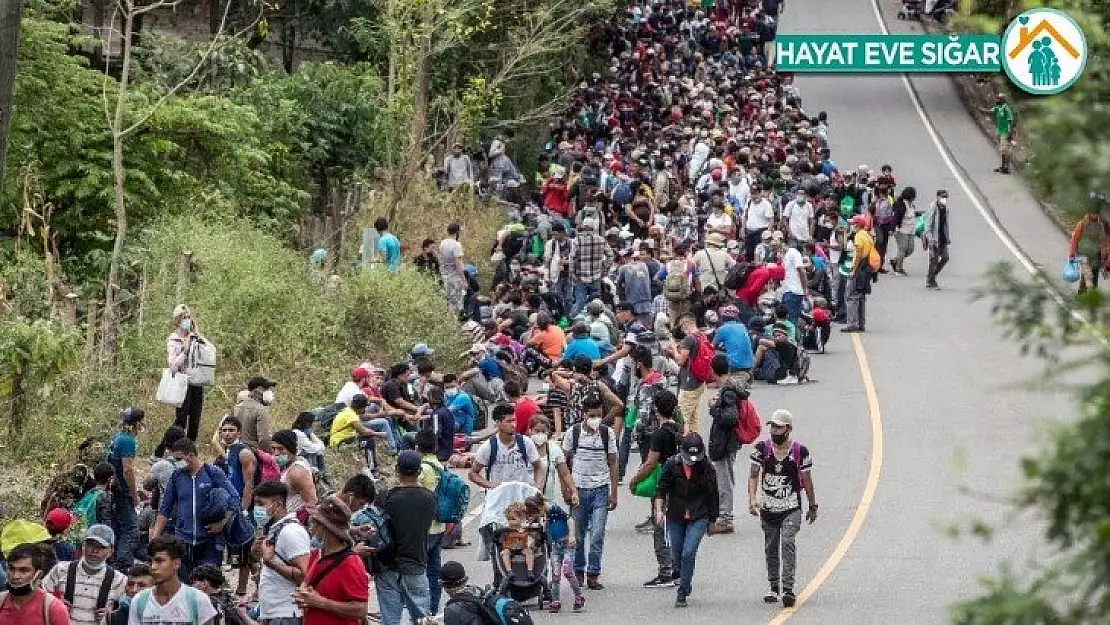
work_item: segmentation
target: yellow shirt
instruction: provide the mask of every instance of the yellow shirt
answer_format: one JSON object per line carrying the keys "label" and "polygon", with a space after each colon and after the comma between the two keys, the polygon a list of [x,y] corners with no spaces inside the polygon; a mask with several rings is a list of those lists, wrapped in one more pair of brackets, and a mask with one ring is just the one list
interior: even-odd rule
{"label": "yellow shirt", "polygon": [[[425,489],[434,494],[440,480],[440,473],[443,469],[442,465],[439,461],[435,453],[422,455],[422,461],[421,472],[419,478],[419,482]],[[444,525],[434,518],[429,530],[429,535],[442,534],[445,530]]]}
{"label": "yellow shirt", "polygon": [[870,255],[874,248],[874,244],[871,236],[868,231],[862,229],[857,231],[854,236],[853,271],[862,265],[860,263],[869,262]]}
{"label": "yellow shirt", "polygon": [[354,427],[355,423],[359,422],[359,417],[352,408],[348,407],[338,413],[332,423],[330,433],[329,447],[337,447],[341,444],[357,437],[357,432]]}

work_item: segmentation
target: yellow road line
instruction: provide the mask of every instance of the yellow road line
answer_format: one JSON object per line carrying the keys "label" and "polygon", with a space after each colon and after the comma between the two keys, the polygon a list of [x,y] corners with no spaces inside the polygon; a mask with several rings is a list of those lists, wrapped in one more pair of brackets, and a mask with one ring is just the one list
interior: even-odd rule
{"label": "yellow road line", "polygon": [[883,462],[884,444],[881,411],[874,382],[864,348],[859,334],[851,334],[851,341],[860,372],[867,399],[871,429],[871,459],[867,479],[854,515],[848,527],[832,552],[814,577],[798,596],[796,606],[784,609],[770,621],[770,625],[781,625],[791,618],[819,589],[831,576],[860,533],[872,505],[879,481]]}

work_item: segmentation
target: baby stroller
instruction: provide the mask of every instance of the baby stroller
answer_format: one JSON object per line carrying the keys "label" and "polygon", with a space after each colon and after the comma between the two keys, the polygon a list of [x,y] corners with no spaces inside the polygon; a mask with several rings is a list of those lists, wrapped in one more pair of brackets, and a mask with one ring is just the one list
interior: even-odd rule
{"label": "baby stroller", "polygon": [[513,555],[508,570],[502,561],[501,554],[502,539],[507,531],[504,511],[511,504],[522,501],[540,492],[533,486],[519,482],[508,482],[488,491],[479,527],[479,534],[483,547],[479,559],[489,558],[492,562],[494,579],[493,586],[498,589],[498,594],[509,597],[521,603],[536,599],[538,608],[542,609],[550,596],[550,585],[548,577],[548,563],[550,547],[545,530],[541,524],[526,526],[524,530],[532,541],[534,554],[532,571],[527,570],[524,555]]}

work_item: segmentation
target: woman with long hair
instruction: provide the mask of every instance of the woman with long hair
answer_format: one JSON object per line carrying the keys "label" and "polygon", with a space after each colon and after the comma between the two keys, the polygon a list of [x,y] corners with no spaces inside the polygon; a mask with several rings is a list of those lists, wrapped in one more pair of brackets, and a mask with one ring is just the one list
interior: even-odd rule
{"label": "woman with long hair", "polygon": [[915,207],[916,191],[914,187],[907,186],[902,191],[894,206],[894,230],[893,234],[897,248],[895,255],[891,259],[891,267],[895,274],[905,276],[904,260],[914,252],[914,242],[917,217],[920,213]]}
{"label": "woman with long hair", "polygon": [[692,581],[698,548],[711,523],[716,522],[719,511],[719,494],[715,472],[707,456],[706,447],[700,434],[692,433],[682,438],[679,452],[665,463],[660,473],[654,503],[656,524],[666,524],[667,534],[671,546],[672,558],[680,578],[678,586],[675,607],[687,607],[687,597],[692,593]]}

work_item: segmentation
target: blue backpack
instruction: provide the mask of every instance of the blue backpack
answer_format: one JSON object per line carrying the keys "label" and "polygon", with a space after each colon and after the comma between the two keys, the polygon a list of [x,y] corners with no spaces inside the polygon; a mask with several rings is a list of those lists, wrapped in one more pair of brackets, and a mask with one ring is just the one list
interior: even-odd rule
{"label": "blue backpack", "polygon": [[447,603],[466,602],[478,604],[482,612],[482,620],[485,625],[534,625],[534,621],[524,607],[517,601],[509,597],[498,595],[495,588],[490,587],[483,591],[480,596],[465,592],[457,594]]}
{"label": "blue backpack", "polygon": [[569,518],[567,513],[564,509],[557,505],[551,505],[548,510],[547,517],[547,532],[552,542],[558,542],[568,538],[569,534]]}
{"label": "blue backpack", "polygon": [[445,468],[439,468],[430,462],[426,461],[423,463],[439,473],[439,481],[434,493],[436,501],[436,520],[442,523],[459,523],[467,512],[470,496],[470,487],[459,475]]}
{"label": "blue backpack", "polygon": [[623,205],[631,203],[634,198],[633,192],[630,182],[621,180],[613,190],[611,196],[611,200],[618,205]]}

